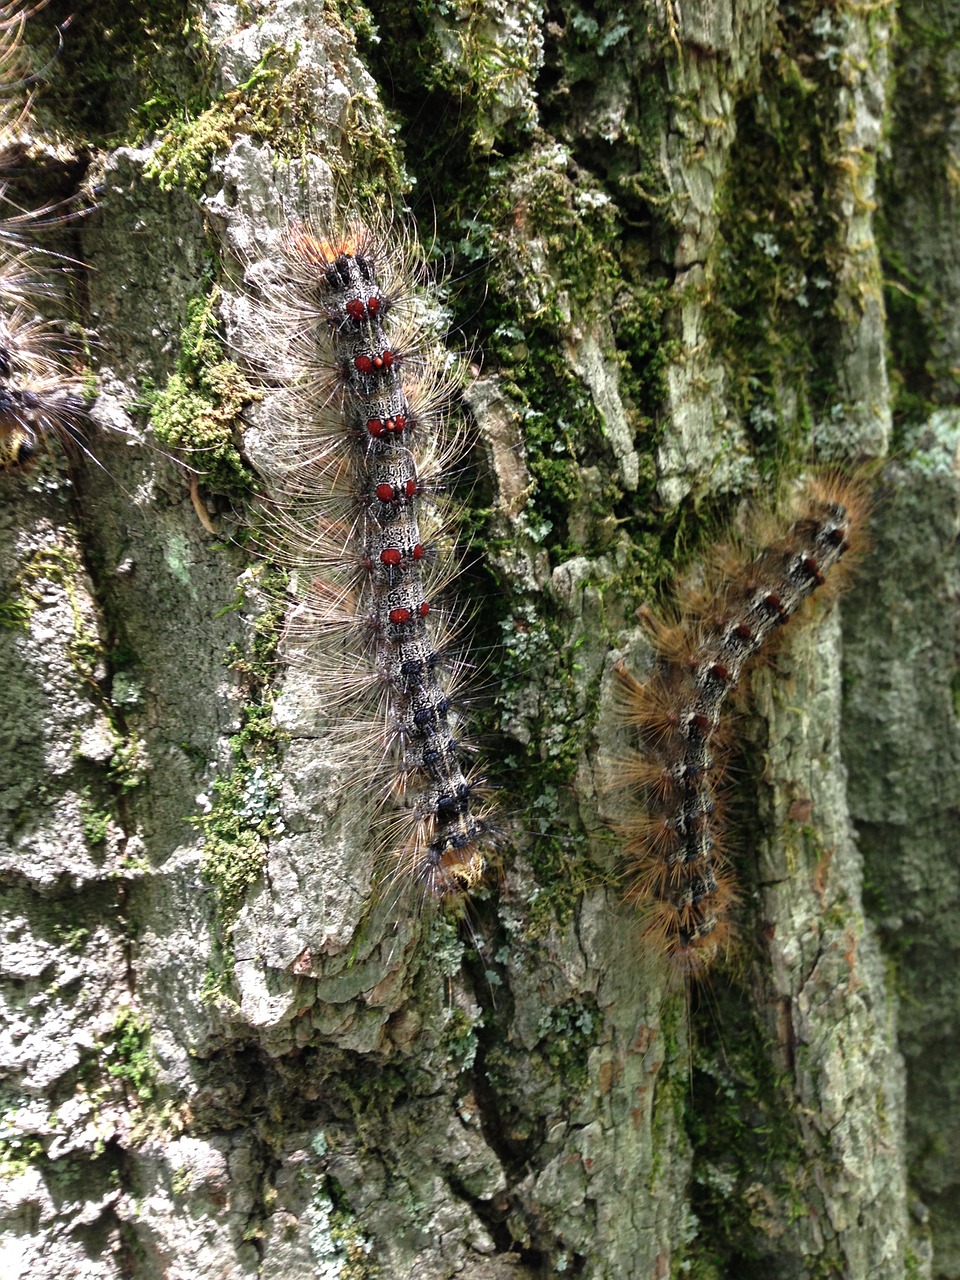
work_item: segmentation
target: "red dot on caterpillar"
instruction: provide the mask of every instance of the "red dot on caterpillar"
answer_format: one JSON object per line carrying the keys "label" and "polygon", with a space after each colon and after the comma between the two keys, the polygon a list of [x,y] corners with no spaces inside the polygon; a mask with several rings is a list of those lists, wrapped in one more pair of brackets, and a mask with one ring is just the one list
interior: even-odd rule
{"label": "red dot on caterpillar", "polygon": [[402,557],[400,550],[394,547],[389,547],[380,552],[380,560],[384,565],[393,566],[401,565]]}
{"label": "red dot on caterpillar", "polygon": [[378,438],[385,433],[401,434],[407,426],[407,416],[402,414],[387,418],[372,418],[367,420],[366,427],[369,435]]}

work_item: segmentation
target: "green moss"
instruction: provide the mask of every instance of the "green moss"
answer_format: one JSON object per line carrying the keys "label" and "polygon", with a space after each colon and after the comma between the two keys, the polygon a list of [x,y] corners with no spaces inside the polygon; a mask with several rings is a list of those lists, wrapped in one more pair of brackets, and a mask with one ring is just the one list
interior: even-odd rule
{"label": "green moss", "polygon": [[598,686],[586,691],[588,706],[582,707],[584,693],[578,679],[578,646],[571,644],[562,621],[540,617],[532,604],[515,605],[502,625],[501,655],[497,675],[500,702],[512,715],[514,707],[523,707],[526,691],[535,685],[541,689],[547,725],[541,737],[510,753],[502,762],[502,771],[511,779],[511,795],[515,813],[522,814],[521,825],[534,836],[526,851],[539,886],[529,905],[528,939],[542,937],[556,924],[568,921],[583,890],[595,880],[596,872],[589,855],[589,841],[580,828],[571,787],[582,754],[584,725],[591,722]]}
{"label": "green moss", "polygon": [[921,1280],[930,1273],[927,1261],[919,1255],[917,1251],[908,1246],[904,1255],[904,1280]]}
{"label": "green moss", "polygon": [[888,362],[895,430],[894,449],[903,449],[905,428],[924,422],[938,405],[958,402],[952,326],[953,294],[942,282],[942,245],[952,232],[950,221],[958,189],[958,173],[949,129],[941,125],[945,103],[956,103],[960,87],[955,54],[960,33],[960,20],[952,5],[930,10],[922,4],[898,6],[899,35],[893,47],[895,93],[891,100],[890,138],[880,158],[876,226],[883,266],[888,345]]}
{"label": "green moss", "polygon": [[91,798],[90,788],[85,788],[81,800],[81,807],[82,829],[86,842],[91,848],[95,848],[106,843],[113,817],[111,812],[99,809],[94,804]]}
{"label": "green moss", "polygon": [[302,127],[304,143],[310,119],[304,105],[311,101],[309,95],[297,93],[303,76],[297,69],[296,54],[272,47],[263,57],[246,82],[223,96],[199,113],[170,123],[144,172],[146,177],[156,181],[162,189],[181,188],[199,197],[203,191],[212,161],[218,154],[225,153],[239,134],[263,142],[270,142],[285,152],[292,144],[299,150],[298,124]]}
{"label": "green moss", "polygon": [[672,1154],[675,1150],[679,1135],[683,1135],[686,1104],[689,1097],[688,1003],[685,990],[665,996],[660,1008],[660,1034],[664,1050],[664,1066],[657,1076],[651,1116],[651,1143],[650,1194],[655,1197],[659,1192],[658,1182],[664,1172],[665,1161],[672,1169]]}
{"label": "green moss", "polygon": [[444,1057],[456,1072],[467,1070],[473,1065],[477,1050],[477,1042],[475,1022],[466,1012],[457,1007],[448,1011],[439,1047]]}
{"label": "green moss", "polygon": [[[595,1003],[588,995],[545,1006],[537,1026],[537,1040],[531,1050],[517,1043],[494,1011],[490,1024],[482,1035],[483,1052],[481,1064],[488,1107],[496,1110],[498,1131],[505,1136],[505,1144],[515,1168],[524,1168],[542,1141],[538,1128],[542,1115],[577,1115],[587,1092],[591,1088],[590,1055],[604,1024]],[[527,959],[534,964],[536,959],[528,950]]]}
{"label": "green moss", "polygon": [[728,374],[728,395],[749,429],[760,465],[772,470],[778,459],[804,447],[810,422],[845,413],[838,377],[841,323],[850,304],[839,283],[847,252],[838,192],[848,184],[845,158],[832,131],[823,127],[837,88],[829,58],[819,56],[825,38],[818,25],[818,8],[802,5],[784,24],[783,41],[763,63],[757,92],[742,100],[737,111],[736,141],[717,201],[721,224],[701,293],[712,341]]}
{"label": "green moss", "polygon": [[[427,97],[431,123],[449,140],[448,122],[452,122],[457,135],[470,149],[488,153],[500,139],[525,133],[535,116],[534,100],[530,92],[537,51],[526,30],[508,30],[482,6],[471,3],[421,0],[400,4],[374,0],[369,7],[378,19],[376,42],[370,49],[371,61],[389,67],[402,66],[416,81],[399,87],[398,96],[417,93],[420,101]],[[506,111],[503,104],[512,98],[516,105]],[[439,139],[435,141],[441,152],[444,144]],[[397,79],[380,76],[387,83]]]}
{"label": "green moss", "polygon": [[[97,848],[106,842],[112,822],[116,821],[118,797],[141,784],[146,761],[143,745],[137,736],[127,732],[118,718],[118,711],[103,693],[102,682],[109,655],[103,642],[88,620],[89,607],[84,586],[86,573],[72,545],[41,548],[22,562],[0,614],[9,625],[29,629],[34,611],[48,602],[51,584],[69,607],[72,627],[66,653],[82,682],[90,691],[112,741],[113,752],[106,769],[81,788],[82,829],[90,848]],[[91,777],[91,763],[84,755],[78,730],[77,735],[77,762],[85,777]]]}
{"label": "green moss", "polygon": [[13,1179],[18,1177],[44,1156],[44,1148],[42,1142],[35,1134],[21,1128],[16,1122],[22,1103],[18,1103],[5,1109],[0,1118],[0,1180]]}
{"label": "green moss", "polygon": [[[521,423],[525,461],[536,483],[529,496],[530,536],[547,549],[553,566],[576,556],[619,555],[629,536],[633,545],[626,568],[628,579],[643,577],[646,588],[657,575],[656,464],[654,457],[665,388],[665,372],[680,347],[667,331],[671,287],[665,279],[651,282],[648,261],[637,236],[618,224],[608,195],[571,180],[568,155],[554,146],[485,172],[485,191],[455,191],[451,197],[455,210],[475,199],[484,213],[454,214],[442,229],[440,249],[462,272],[466,284],[457,297],[458,308],[482,322],[481,345]],[[619,369],[620,393],[627,419],[642,453],[638,491],[626,493],[611,466],[611,448],[591,392],[572,367],[577,355],[569,349],[571,327],[578,326],[601,338],[612,330],[613,342],[604,354]]]}
{"label": "green moss", "polygon": [[175,372],[171,375],[165,388],[155,395],[150,406],[150,422],[159,444],[182,454],[200,474],[205,485],[238,501],[246,497],[252,491],[253,477],[241,458],[236,441],[241,410],[256,394],[235,363],[224,358],[223,346],[217,332],[218,289],[214,286],[209,293],[188,303],[188,318],[181,337],[181,351]]}
{"label": "green moss", "polygon": [[123,792],[132,790],[142,784],[146,763],[145,746],[135,734],[128,734],[125,738],[119,739],[109,764],[109,777],[113,784]]}
{"label": "green moss", "polygon": [[28,630],[30,621],[35,604],[23,595],[13,593],[20,585],[19,580],[14,580],[12,593],[0,602],[0,627],[11,630]]}
{"label": "green moss", "polygon": [[[670,366],[682,357],[682,342],[668,330],[669,312],[674,303],[671,284],[665,280],[636,278],[629,288],[618,295],[611,317],[616,338],[622,390],[638,411],[636,425],[641,437],[640,444],[648,443],[643,438],[655,432],[666,393],[666,373]],[[639,278],[646,269],[644,262],[636,262],[632,274]],[[651,467],[647,481],[651,484],[656,479],[655,467]]]}
{"label": "green moss", "polygon": [[85,579],[85,571],[74,548],[64,545],[40,548],[24,560],[11,584],[8,596],[0,605],[0,621],[8,627],[28,629],[34,611],[44,604],[47,585],[52,584],[63,592],[71,611],[72,633],[66,649],[81,678],[95,683],[97,667],[106,655],[98,635],[91,630],[84,613],[77,584]]}
{"label": "green moss", "polygon": [[109,1076],[125,1082],[133,1092],[139,1105],[147,1104],[155,1098],[158,1085],[157,1067],[152,1050],[149,1024],[145,1016],[127,1007],[119,1012],[109,1033],[105,1036],[100,1049],[101,1060]]}
{"label": "green moss", "polygon": [[58,919],[53,922],[51,932],[54,940],[76,954],[82,954],[91,935],[91,929],[83,925],[71,926]]}
{"label": "green moss", "polygon": [[[70,0],[50,0],[40,20],[26,23],[25,38],[33,48],[34,67],[56,68],[55,78],[41,75],[35,110],[42,127],[55,96],[57,134],[61,136],[66,125],[88,139],[97,138],[114,145],[124,142],[134,143],[176,112],[203,99],[213,66],[191,0],[143,0],[132,6],[128,0],[98,0],[95,10],[70,4]],[[44,87],[48,77],[54,81],[55,91]]]}
{"label": "green moss", "polygon": [[[226,779],[217,780],[214,787],[216,798],[213,814],[201,821],[204,831],[203,875],[216,888],[218,912],[221,920],[229,928],[236,919],[248,890],[262,874],[266,853],[265,839],[276,830],[276,814],[267,814],[270,820],[265,823],[258,821],[257,826],[266,825],[263,832],[248,825],[251,815],[246,789],[247,771],[240,769]],[[244,805],[243,812],[231,816],[231,806],[235,802]],[[272,790],[279,791],[275,781]]]}
{"label": "green moss", "polygon": [[[612,560],[623,566],[623,595],[647,593],[665,563],[653,508],[655,425],[663,397],[665,367],[674,350],[665,333],[668,293],[666,282],[645,289],[638,260],[635,308],[622,289],[623,256],[610,202],[603,193],[572,184],[560,149],[530,155],[485,175],[491,181],[482,198],[483,215],[456,216],[445,228],[442,248],[457,264],[485,264],[467,280],[482,280],[484,295],[457,299],[464,311],[476,310],[484,324],[483,348],[522,424],[524,457],[535,482],[528,516],[510,536],[547,550],[552,566],[579,556],[609,558],[598,570],[596,591],[605,592]],[[593,720],[600,686],[583,687],[580,653],[570,643],[570,620],[565,603],[546,594],[529,601],[508,577],[504,583],[497,681],[500,701],[510,715],[517,706],[529,720],[527,690],[537,686],[543,735],[502,762],[523,815],[519,823],[537,834],[528,851],[539,884],[529,921],[533,937],[568,917],[579,894],[596,876],[569,787],[583,754],[585,729]],[[610,447],[590,392],[573,370],[564,352],[572,317],[602,334],[611,318],[618,345],[617,353],[628,418],[647,450],[640,493],[627,495],[611,471]],[[611,317],[607,306],[619,282],[618,307]],[[498,548],[486,536],[485,547],[496,558]],[[588,646],[598,647],[605,638],[591,635]]]}

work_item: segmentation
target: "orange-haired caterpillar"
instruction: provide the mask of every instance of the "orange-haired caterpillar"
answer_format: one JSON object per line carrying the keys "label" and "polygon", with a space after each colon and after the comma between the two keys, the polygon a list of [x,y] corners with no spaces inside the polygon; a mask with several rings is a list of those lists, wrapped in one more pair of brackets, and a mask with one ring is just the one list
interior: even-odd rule
{"label": "orange-haired caterpillar", "polygon": [[[81,438],[87,418],[78,383],[70,370],[70,344],[38,315],[33,306],[48,290],[50,261],[59,262],[59,256],[28,247],[24,238],[32,224],[50,225],[49,209],[26,212],[16,208],[11,216],[0,220],[0,449],[0,472],[25,470],[54,440],[70,444]],[[9,204],[2,175],[9,172],[15,149],[14,133],[26,114],[30,101],[20,102],[12,95],[31,83],[31,77],[22,74],[19,55],[20,38],[27,18],[44,6],[40,3],[28,8],[15,3],[0,6],[0,204]]]}
{"label": "orange-haired caterpillar", "polygon": [[650,951],[665,954],[677,970],[694,977],[702,975],[729,941],[731,907],[736,896],[723,847],[722,795],[718,794],[730,735],[724,705],[747,668],[804,602],[828,582],[838,586],[839,564],[859,537],[867,509],[865,482],[831,477],[811,482],[786,512],[755,516],[745,537],[718,548],[700,574],[680,581],[673,613],[666,619],[645,615],[657,657],[652,675],[642,683],[618,665],[621,719],[639,735],[640,748],[621,763],[619,785],[640,789],[641,810],[616,824],[628,866],[628,897],[645,917],[644,941]]}
{"label": "orange-haired caterpillar", "polygon": [[466,765],[456,693],[466,664],[457,651],[461,621],[443,605],[443,592],[458,572],[448,533],[456,515],[442,482],[463,451],[463,434],[450,426],[449,404],[460,370],[429,335],[422,311],[430,302],[414,242],[405,229],[387,221],[376,232],[357,221],[330,233],[295,220],[283,235],[280,258],[261,285],[255,321],[263,381],[276,389],[263,406],[270,494],[267,510],[271,554],[293,568],[297,604],[287,627],[290,659],[306,663],[318,708],[336,714],[331,740],[354,785],[377,809],[378,842],[392,849],[396,879],[443,898],[478,886],[494,839],[480,781]]}

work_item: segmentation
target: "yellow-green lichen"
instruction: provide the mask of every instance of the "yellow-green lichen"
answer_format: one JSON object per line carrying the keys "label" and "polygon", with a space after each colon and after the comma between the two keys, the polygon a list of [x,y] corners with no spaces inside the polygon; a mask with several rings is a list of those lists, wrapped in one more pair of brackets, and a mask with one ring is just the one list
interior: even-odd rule
{"label": "yellow-green lichen", "polygon": [[159,444],[180,454],[200,476],[205,486],[240,500],[251,493],[254,478],[240,456],[237,443],[241,410],[257,394],[236,364],[224,356],[223,345],[217,333],[218,288],[213,287],[207,295],[190,300],[176,370],[170,377],[166,386],[153,397],[150,407],[150,423]]}
{"label": "yellow-green lichen", "polygon": [[[267,593],[269,604],[256,620],[249,651],[233,650],[228,657],[243,686],[248,701],[243,708],[241,730],[230,739],[235,764],[230,774],[215,781],[211,812],[196,820],[203,834],[203,875],[215,889],[226,958],[230,956],[229,935],[248,890],[262,874],[268,839],[282,830],[278,766],[284,736],[272,721],[272,704],[268,690],[276,658],[276,647],[285,611],[284,576],[261,571],[257,576],[259,589]],[[216,975],[208,985],[210,992],[220,989]]]}
{"label": "yellow-green lichen", "polygon": [[99,664],[106,654],[99,637],[92,629],[81,602],[78,584],[84,580],[85,573],[74,547],[62,544],[41,548],[25,558],[13,580],[6,599],[0,603],[0,624],[12,628],[29,629],[30,621],[36,609],[49,603],[47,593],[51,585],[62,592],[70,610],[72,625],[67,651],[73,664],[84,679],[93,682]]}

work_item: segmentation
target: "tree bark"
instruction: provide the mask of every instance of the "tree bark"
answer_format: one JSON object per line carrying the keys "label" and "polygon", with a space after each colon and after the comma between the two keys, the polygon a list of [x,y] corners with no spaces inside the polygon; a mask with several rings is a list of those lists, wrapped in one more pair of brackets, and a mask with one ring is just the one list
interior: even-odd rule
{"label": "tree bark", "polygon": [[[0,1270],[9,1277],[542,1277],[959,1277],[955,941],[960,900],[945,861],[953,837],[960,753],[954,697],[960,492],[957,14],[930,5],[689,0],[590,10],[506,0],[334,11],[311,0],[67,6],[52,3],[27,25],[34,66],[45,67],[29,116],[24,183],[48,196],[78,182],[95,208],[50,235],[85,266],[72,274],[97,380],[89,453],[0,479],[3,974]],[[479,712],[506,833],[496,874],[462,918],[379,893],[352,780],[338,777],[300,681],[282,662],[283,586],[255,546],[259,393],[251,368],[250,274],[291,208],[322,205],[332,182],[341,206],[411,208],[452,269],[446,297],[478,369],[464,396],[477,435],[464,532],[477,554],[460,582],[493,693]],[[791,480],[815,457],[842,468],[888,457],[877,484],[871,545],[848,595],[793,631],[775,662],[755,673],[737,726],[734,837],[739,899],[736,946],[705,985],[685,987],[643,955],[636,916],[622,901],[609,770],[627,742],[614,710],[614,663],[643,675],[653,658],[637,612],[707,551],[750,498]],[[199,474],[200,520],[179,457]]]}

